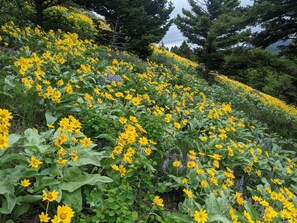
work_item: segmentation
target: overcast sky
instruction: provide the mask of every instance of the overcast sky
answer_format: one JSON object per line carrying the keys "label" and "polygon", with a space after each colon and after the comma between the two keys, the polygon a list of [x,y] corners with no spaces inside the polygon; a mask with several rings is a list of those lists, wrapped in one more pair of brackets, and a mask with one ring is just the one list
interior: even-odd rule
{"label": "overcast sky", "polygon": [[[162,41],[164,42],[165,46],[170,48],[175,45],[179,45],[178,46],[186,39],[178,29],[175,25],[172,25],[170,29],[168,31],[166,35],[163,39]],[[182,8],[190,9],[190,7],[188,3],[188,0],[171,0],[171,1],[174,5],[175,8],[171,15],[172,19],[173,18],[178,14],[182,14]],[[252,0],[241,0],[243,6],[250,5],[252,4]]]}

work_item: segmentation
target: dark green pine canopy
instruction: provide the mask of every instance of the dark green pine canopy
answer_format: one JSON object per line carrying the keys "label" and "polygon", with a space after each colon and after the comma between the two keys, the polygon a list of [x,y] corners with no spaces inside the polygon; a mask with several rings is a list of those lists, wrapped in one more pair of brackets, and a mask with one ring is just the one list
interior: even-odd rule
{"label": "dark green pine canopy", "polygon": [[235,47],[246,40],[250,34],[250,30],[245,29],[247,22],[245,17],[244,8],[240,7],[240,2],[237,0],[206,0],[203,4],[198,1],[192,0],[188,0],[192,10],[183,9],[183,15],[178,15],[175,21],[176,24],[183,34],[188,38],[189,42],[196,45],[196,49],[195,50],[199,61],[205,64],[206,70],[213,69],[217,69],[223,62],[223,54],[226,54],[230,49]]}
{"label": "dark green pine canopy", "polygon": [[122,0],[85,0],[87,1],[80,0],[76,0],[76,2],[89,8],[104,16],[109,23],[111,23],[115,31],[114,35],[112,38],[111,45],[115,48],[126,49],[137,53],[140,57],[145,58],[150,54],[149,44],[158,42],[162,40],[172,23],[173,22],[170,18],[170,14],[174,8],[169,0]]}
{"label": "dark green pine canopy", "polygon": [[255,20],[255,24],[260,25],[262,30],[254,34],[253,44],[257,46],[266,47],[280,40],[296,39],[297,35],[297,0],[255,0],[254,6],[249,13],[254,16]]}

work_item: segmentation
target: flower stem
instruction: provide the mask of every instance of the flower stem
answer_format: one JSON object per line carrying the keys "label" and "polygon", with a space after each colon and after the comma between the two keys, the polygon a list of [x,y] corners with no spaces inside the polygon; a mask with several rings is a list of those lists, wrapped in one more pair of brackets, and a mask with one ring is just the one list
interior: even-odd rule
{"label": "flower stem", "polygon": [[49,204],[49,200],[47,203],[46,210],[46,215],[48,212]]}
{"label": "flower stem", "polygon": [[155,207],[156,206],[153,206],[146,218],[144,223],[146,223],[150,215],[153,214]]}

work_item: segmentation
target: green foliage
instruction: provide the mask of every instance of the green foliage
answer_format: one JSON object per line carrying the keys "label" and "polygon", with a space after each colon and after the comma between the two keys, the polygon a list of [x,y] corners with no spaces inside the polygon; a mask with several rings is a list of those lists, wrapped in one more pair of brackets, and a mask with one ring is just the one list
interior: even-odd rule
{"label": "green foliage", "polygon": [[[33,204],[43,205],[41,200],[43,191],[58,191],[58,196],[57,201],[72,206],[77,213],[82,209],[82,196],[81,191],[88,185],[98,185],[98,183],[109,183],[113,181],[110,178],[96,174],[90,165],[100,166],[100,161],[103,157],[102,153],[94,152],[89,149],[95,145],[91,145],[88,149],[83,149],[83,145],[70,143],[70,139],[65,142],[63,146],[64,151],[70,155],[74,150],[80,158],[76,161],[70,156],[70,159],[59,155],[57,143],[59,137],[63,135],[70,138],[75,136],[75,134],[58,131],[51,129],[45,132],[39,133],[32,129],[28,129],[21,135],[10,135],[10,146],[1,152],[0,172],[1,178],[6,180],[0,184],[1,193],[4,195],[0,197],[2,205],[0,212],[0,220],[4,213],[12,219],[17,219],[28,211],[32,211]],[[22,185],[21,180],[27,180],[31,183],[27,186]],[[13,148],[19,148],[16,154]],[[34,162],[35,157],[39,162]],[[52,208],[57,205],[54,203]]]}
{"label": "green foliage", "polygon": [[120,123],[116,120],[112,118],[111,119],[111,115],[101,114],[103,113],[98,113],[90,109],[86,110],[82,110],[79,114],[80,119],[84,124],[83,130],[87,135],[92,137],[94,138],[98,136],[103,133],[107,135],[109,135],[114,138],[116,138],[117,134],[116,130],[120,128]]}
{"label": "green foliage", "polygon": [[[269,117],[270,112],[296,123],[296,111],[285,106],[279,109],[262,102],[256,91],[245,93],[230,86],[226,90],[216,85],[210,86],[197,75],[196,63],[153,46],[152,60],[165,61],[167,64],[158,64],[154,61],[143,61],[130,55],[119,54],[111,49],[98,46],[90,40],[82,40],[75,34],[51,31],[47,33],[37,28],[18,29],[11,23],[1,29],[1,41],[7,53],[9,45],[16,51],[0,62],[4,79],[2,93],[7,98],[5,104],[0,101],[0,176],[3,181],[0,185],[0,222],[12,221],[37,222],[39,213],[44,212],[53,217],[58,204],[66,204],[75,211],[74,222],[137,222],[141,223],[194,222],[201,221],[218,222],[247,221],[247,211],[255,221],[267,218],[267,213],[271,208],[280,213],[288,206],[292,207],[291,215],[295,215],[296,201],[297,163],[294,139],[282,138],[275,134],[268,134],[262,123],[250,119],[250,113],[257,109]],[[19,95],[25,95],[31,91],[30,98],[40,99],[39,103],[30,104],[32,110],[39,109],[42,118],[24,126],[25,131],[17,134],[9,127],[15,125],[15,120],[11,120],[16,111],[29,105],[15,105],[16,98],[13,87],[19,85]],[[51,202],[44,199],[49,191],[57,193],[57,197]],[[238,103],[246,103],[250,110],[242,111]],[[281,221],[281,216],[277,215],[272,221]],[[264,212],[260,214],[256,209],[263,206]],[[255,201],[260,199],[258,206],[254,207]],[[28,128],[35,125],[40,130]],[[5,110],[4,106],[9,108],[12,114]],[[241,88],[243,84],[235,83]],[[65,217],[60,215],[55,218]]]}
{"label": "green foliage", "polygon": [[227,75],[252,87],[260,91],[267,93],[283,100],[289,103],[296,104],[297,101],[296,88],[297,81],[296,83],[297,71],[296,73],[297,64],[293,61],[286,58],[271,54],[269,51],[258,48],[246,49],[243,48],[232,51],[234,52],[230,55],[225,57],[226,62],[223,70]]}
{"label": "green foliage", "polygon": [[[34,10],[34,14],[35,18],[34,21],[36,25],[41,26],[43,25],[44,19],[44,14],[46,9],[51,7],[54,6],[58,5],[62,3],[64,3],[68,0],[50,0],[52,1],[45,0],[26,0],[25,2],[29,4]],[[19,0],[16,0],[16,2],[19,2]],[[20,7],[19,4],[18,7]]]}
{"label": "green foliage", "polygon": [[113,223],[118,222],[138,222],[138,213],[131,209],[135,200],[135,195],[133,192],[131,187],[125,184],[125,182],[118,182],[117,185],[111,185],[104,188],[96,189],[96,188],[86,194],[86,198],[87,202],[90,206],[93,213],[90,215],[93,217],[87,216],[83,217],[79,222],[85,222],[87,219],[87,222],[109,222]]}
{"label": "green foliage", "polygon": [[98,32],[92,19],[82,10],[80,10],[73,8],[68,9],[68,8],[61,6],[54,6],[50,8],[49,8],[44,11],[45,13],[45,21],[43,25],[47,30],[52,29],[56,30],[61,29],[66,32],[69,32],[76,33],[82,38],[95,38]]}
{"label": "green foliage", "polygon": [[198,1],[192,0],[188,0],[192,9],[191,11],[183,9],[183,15],[178,15],[175,21],[176,24],[183,34],[188,38],[190,43],[196,44],[195,53],[197,55],[199,62],[204,63],[206,71],[210,69],[218,69],[223,62],[223,56],[227,54],[229,49],[245,41],[250,34],[250,30],[244,30],[246,23],[245,13],[243,8],[239,7],[240,2],[235,0],[215,1],[205,1],[205,9],[200,5]]}
{"label": "green foliage", "polygon": [[16,1],[3,1],[1,2],[0,11],[0,25],[5,24],[11,21],[12,21],[16,24],[21,25],[31,25],[31,18],[34,11],[32,7],[27,3],[29,2],[18,0],[14,0]]}
{"label": "green foliage", "polygon": [[[296,120],[286,113],[272,107],[267,104],[263,104],[263,102],[250,93],[245,91],[239,90],[235,91],[231,88],[236,84],[234,83],[224,84],[220,83],[220,85],[212,85],[210,90],[210,88],[205,91],[210,95],[217,101],[222,102],[231,102],[233,106],[240,110],[244,111],[251,120],[257,120],[264,124],[262,131],[268,134],[272,134],[274,132],[281,136],[284,140],[284,147],[294,149],[294,143],[290,140],[297,137]],[[254,95],[259,93],[254,89]]]}
{"label": "green foliage", "polygon": [[107,0],[93,1],[81,1],[77,0],[76,2],[94,10],[105,17],[108,22],[111,23],[114,30],[115,31],[111,39],[111,44],[113,48],[124,49],[138,54],[141,58],[145,58],[152,53],[149,45],[160,41],[164,37],[172,22],[168,17],[173,10],[172,4],[166,0],[159,0],[155,1],[145,0],[119,0],[111,1]]}
{"label": "green foliage", "polygon": [[190,60],[195,61],[195,55],[193,51],[186,42],[187,41],[183,41],[180,47],[175,46],[171,48],[171,50],[170,51],[182,57],[186,58]]}
{"label": "green foliage", "polygon": [[267,46],[280,40],[285,40],[289,39],[293,36],[297,37],[296,36],[297,31],[296,24],[297,13],[296,10],[296,1],[292,0],[257,0],[253,6],[250,10],[250,16],[254,18],[254,23],[260,25],[262,28],[262,30],[257,32],[253,35],[254,37],[252,42],[257,46],[267,47]]}

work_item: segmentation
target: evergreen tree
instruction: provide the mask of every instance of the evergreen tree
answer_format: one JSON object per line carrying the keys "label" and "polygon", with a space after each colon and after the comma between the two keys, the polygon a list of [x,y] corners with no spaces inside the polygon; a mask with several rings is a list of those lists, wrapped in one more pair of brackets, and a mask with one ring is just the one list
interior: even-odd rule
{"label": "evergreen tree", "polygon": [[244,83],[256,89],[274,96],[286,101],[286,102],[296,104],[297,102],[297,64],[293,60],[273,54],[266,49],[256,48],[247,49],[242,47],[237,49],[231,54],[225,57],[225,63],[223,72],[232,78]]}
{"label": "evergreen tree", "polygon": [[293,39],[297,38],[297,0],[255,0],[254,6],[250,9],[251,17],[256,17],[255,22],[256,25],[261,25],[262,30],[258,32],[254,35],[253,44],[257,46],[266,47],[275,42],[282,40]]}
{"label": "evergreen tree", "polygon": [[186,41],[183,41],[180,47],[179,46],[179,51],[178,55],[182,56],[182,57],[192,60],[194,60],[195,56],[193,51],[187,43]]}
{"label": "evergreen tree", "polygon": [[180,56],[191,60],[195,60],[195,56],[193,51],[189,46],[186,41],[183,41],[181,45],[179,46],[181,47],[175,46],[171,48],[171,52],[172,52]]}
{"label": "evergreen tree", "polygon": [[98,1],[90,0],[76,0],[76,2],[94,10],[105,17],[108,22],[112,24],[115,31],[114,35],[111,39],[111,45],[117,48],[123,47],[133,52],[137,53],[140,57],[145,58],[151,53],[149,46],[150,44],[159,42],[164,36],[172,23],[169,16],[173,9],[172,3],[167,0],[111,0],[96,0]]}
{"label": "evergreen tree", "polygon": [[204,0],[205,4],[201,5],[198,0],[188,0],[191,7],[191,11],[183,9],[183,16],[178,15],[175,21],[176,24],[183,34],[188,38],[191,43],[196,45],[195,52],[199,61],[200,62],[204,63],[206,72],[207,74],[210,69],[218,69],[224,61],[224,55],[227,54],[230,49],[245,41],[250,36],[250,30],[244,30],[247,21],[245,17],[244,8],[240,8],[240,0]]}
{"label": "evergreen tree", "polygon": [[[42,26],[44,18],[44,10],[45,10],[50,7],[66,2],[68,0],[26,0],[34,7],[36,14],[36,16],[35,21],[36,25]],[[19,0],[15,1],[18,2]]]}

